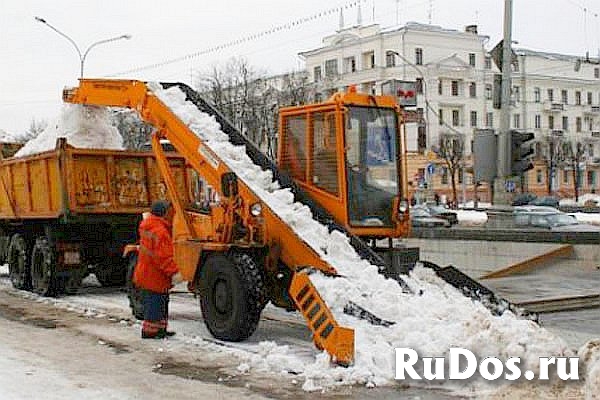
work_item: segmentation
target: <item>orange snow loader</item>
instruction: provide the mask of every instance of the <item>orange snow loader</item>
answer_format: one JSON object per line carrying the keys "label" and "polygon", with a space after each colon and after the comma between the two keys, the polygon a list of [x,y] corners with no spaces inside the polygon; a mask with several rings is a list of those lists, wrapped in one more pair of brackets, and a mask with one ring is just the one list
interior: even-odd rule
{"label": "orange snow loader", "polygon": [[[304,317],[317,347],[326,350],[334,362],[343,365],[352,364],[354,359],[354,331],[339,324],[311,281],[310,273],[315,270],[341,280],[334,267],[327,262],[245,183],[226,165],[209,144],[190,129],[144,82],[131,80],[81,79],[78,87],[65,89],[62,97],[66,102],[86,105],[124,107],[136,110],[144,121],[154,126],[152,148],[167,189],[168,196],[176,210],[173,232],[176,261],[190,289],[199,297],[204,321],[213,336],[225,341],[242,341],[255,332],[263,307],[270,301],[276,306],[299,311]],[[410,228],[407,197],[406,150],[402,127],[402,111],[392,97],[360,94],[352,90],[334,95],[322,103],[281,109],[279,123],[278,166],[260,151],[218,111],[188,86],[180,83],[161,83],[161,90],[177,86],[194,106],[215,118],[233,145],[245,145],[245,151],[254,164],[271,171],[281,188],[290,188],[295,200],[309,207],[315,219],[330,230],[338,230],[348,236],[358,255],[397,280],[405,291],[411,291],[397,272],[402,267],[414,265],[419,253],[392,247],[392,239],[406,237]],[[177,192],[173,170],[167,161],[161,142],[167,139],[202,182],[198,184],[207,194],[202,200],[191,203]],[[343,308],[345,313],[378,325],[389,326],[395,322],[383,320],[352,301]],[[442,278],[460,288],[471,284],[455,273],[445,276],[443,268],[431,265]],[[141,316],[141,306],[135,288],[129,288],[130,301],[135,316]],[[376,242],[387,238],[388,247],[379,248]]]}

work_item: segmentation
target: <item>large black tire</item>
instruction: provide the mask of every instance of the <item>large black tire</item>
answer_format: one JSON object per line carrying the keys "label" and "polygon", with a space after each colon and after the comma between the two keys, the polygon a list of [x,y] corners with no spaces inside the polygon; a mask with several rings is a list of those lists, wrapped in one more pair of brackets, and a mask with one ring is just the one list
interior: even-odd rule
{"label": "large black tire", "polygon": [[44,296],[53,296],[57,294],[56,266],[55,262],[56,258],[55,252],[46,237],[39,237],[36,240],[31,253],[31,278],[32,288],[35,293]]}
{"label": "large black tire", "polygon": [[31,274],[29,260],[29,245],[25,238],[20,234],[16,233],[11,238],[8,250],[7,261],[9,265],[9,276],[12,284],[16,289],[25,290],[31,290]]}
{"label": "large black tire", "polygon": [[107,259],[107,262],[97,265],[94,271],[96,277],[103,287],[109,287],[122,286],[126,283],[128,266],[126,261],[121,257],[113,257]]}
{"label": "large black tire", "polygon": [[137,264],[137,254],[135,253],[129,254],[127,268],[126,285],[130,307],[133,315],[136,319],[140,320],[144,320],[143,305],[143,300],[141,290],[135,287],[133,283],[133,276],[136,264]]}
{"label": "large black tire", "polygon": [[221,254],[215,254],[208,256],[203,266],[197,283],[203,318],[208,329],[215,338],[227,341],[242,341],[251,336],[257,328],[261,312],[266,302],[264,279],[262,272],[251,257],[242,253],[231,253],[227,257]]}

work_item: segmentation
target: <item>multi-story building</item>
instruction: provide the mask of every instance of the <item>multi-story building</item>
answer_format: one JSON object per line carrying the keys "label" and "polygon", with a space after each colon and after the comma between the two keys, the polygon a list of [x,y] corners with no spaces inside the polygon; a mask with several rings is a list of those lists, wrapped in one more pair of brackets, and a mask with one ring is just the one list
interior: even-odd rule
{"label": "multi-story building", "polygon": [[[460,187],[459,199],[474,197],[471,156],[473,136],[477,129],[486,128],[498,129],[500,111],[493,108],[494,77],[500,73],[488,50],[491,46],[488,36],[478,34],[476,26],[467,26],[464,31],[452,30],[430,25],[409,23],[405,26],[383,29],[376,24],[365,26],[359,25],[338,30],[335,34],[323,38],[323,47],[299,53],[305,60],[307,72],[323,98],[350,85],[357,85],[360,91],[380,93],[385,84],[391,80],[416,82],[417,104],[412,123],[407,124],[407,138],[409,152],[409,175],[414,191],[425,181],[438,193],[450,195],[450,180],[443,161],[433,155],[443,136],[453,136],[463,140],[465,156],[457,177]],[[536,136],[537,161],[534,170],[529,172],[525,180],[527,188],[540,194],[547,191],[549,177],[554,176],[552,190],[563,192],[573,188],[572,175],[564,167],[564,153],[553,149],[561,148],[564,142],[573,141],[584,143],[586,152],[581,168],[586,179],[580,179],[580,186],[585,192],[598,188],[600,183],[595,161],[600,161],[600,98],[600,75],[598,61],[568,56],[519,50],[513,64],[511,129],[533,131]],[[434,164],[436,172],[430,176],[426,173],[428,164]],[[554,150],[554,165],[547,160],[550,147]],[[485,188],[479,197],[486,199]]]}

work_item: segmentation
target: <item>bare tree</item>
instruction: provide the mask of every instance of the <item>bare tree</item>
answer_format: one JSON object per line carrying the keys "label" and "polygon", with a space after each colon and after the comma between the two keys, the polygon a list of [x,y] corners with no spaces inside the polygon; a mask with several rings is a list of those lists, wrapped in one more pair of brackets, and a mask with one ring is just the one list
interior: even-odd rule
{"label": "bare tree", "polygon": [[562,149],[563,143],[564,142],[563,138],[555,136],[547,136],[544,144],[546,147],[546,156],[545,158],[547,170],[546,174],[547,176],[547,194],[550,195],[553,193],[553,182],[559,170],[559,166],[564,164],[564,157]]}
{"label": "bare tree", "polygon": [[565,167],[572,170],[575,199],[577,203],[579,196],[579,189],[581,185],[580,164],[585,161],[586,157],[585,145],[581,142],[575,139],[576,140],[563,142],[562,149]]}
{"label": "bare tree", "polygon": [[45,130],[48,125],[47,121],[42,119],[43,120],[37,120],[33,118],[30,123],[29,127],[18,139],[24,142],[26,142],[36,137]]}
{"label": "bare tree", "polygon": [[451,179],[453,198],[453,204],[458,205],[456,182],[456,176],[464,162],[464,155],[465,139],[463,134],[441,134],[439,141],[439,147],[434,150],[443,161]]}

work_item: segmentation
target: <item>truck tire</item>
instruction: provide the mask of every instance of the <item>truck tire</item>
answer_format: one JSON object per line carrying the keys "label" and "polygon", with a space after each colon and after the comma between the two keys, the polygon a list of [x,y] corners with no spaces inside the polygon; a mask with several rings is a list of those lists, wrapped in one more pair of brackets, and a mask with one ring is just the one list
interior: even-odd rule
{"label": "truck tire", "polygon": [[227,256],[220,254],[209,255],[203,266],[197,283],[203,318],[208,329],[215,338],[227,341],[242,341],[251,336],[257,328],[261,312],[266,302],[263,274],[251,257],[242,253],[232,253]]}
{"label": "truck tire", "polygon": [[133,283],[133,276],[136,264],[137,264],[137,253],[131,253],[128,258],[127,268],[126,285],[130,307],[133,315],[136,319],[140,320],[144,320],[143,306],[143,302],[141,290],[135,287]]}
{"label": "truck tire", "polygon": [[32,288],[34,292],[42,296],[52,296],[56,294],[56,276],[55,253],[46,237],[39,237],[36,240],[31,253],[31,278]]}
{"label": "truck tire", "polygon": [[10,237],[6,235],[6,233],[4,229],[0,228],[0,265],[2,265],[8,262],[8,250],[10,243]]}
{"label": "truck tire", "polygon": [[12,284],[16,289],[25,290],[31,290],[31,274],[29,262],[29,246],[22,234],[16,233],[11,238],[8,250],[7,260],[9,267],[9,276]]}

